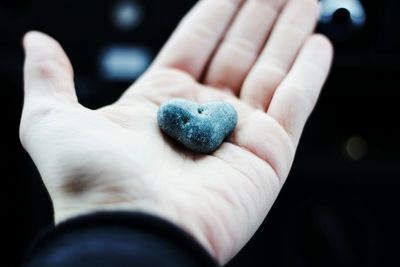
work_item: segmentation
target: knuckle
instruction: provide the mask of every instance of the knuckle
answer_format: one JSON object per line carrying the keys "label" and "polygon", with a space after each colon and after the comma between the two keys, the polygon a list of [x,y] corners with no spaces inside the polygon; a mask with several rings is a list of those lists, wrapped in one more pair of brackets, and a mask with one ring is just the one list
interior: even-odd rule
{"label": "knuckle", "polygon": [[29,66],[32,71],[36,72],[38,76],[43,78],[45,79],[49,78],[62,77],[66,75],[71,77],[72,75],[72,68],[68,63],[61,60],[45,57],[42,58],[40,57],[35,60],[32,63],[31,61]]}
{"label": "knuckle", "polygon": [[50,78],[54,76],[54,73],[60,69],[60,64],[58,63],[53,60],[47,59],[43,59],[45,60],[40,60],[34,63],[32,67],[33,67],[40,76],[46,78]]}
{"label": "knuckle", "polygon": [[245,55],[246,57],[250,57],[253,59],[256,57],[257,53],[257,45],[253,42],[247,39],[243,38],[227,38],[224,43],[223,45],[224,45],[226,49],[231,50],[231,54],[232,53],[238,54],[237,53]]}

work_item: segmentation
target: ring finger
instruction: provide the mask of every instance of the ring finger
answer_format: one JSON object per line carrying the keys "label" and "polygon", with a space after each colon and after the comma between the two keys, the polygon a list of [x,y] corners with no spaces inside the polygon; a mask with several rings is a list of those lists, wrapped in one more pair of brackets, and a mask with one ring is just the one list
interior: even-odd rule
{"label": "ring finger", "polygon": [[318,15],[318,1],[314,0],[290,0],[286,6],[277,22],[265,48],[246,79],[241,90],[240,97],[246,102],[258,108],[266,110],[277,87],[282,81],[289,71],[297,55],[306,39],[310,36],[316,24]]}

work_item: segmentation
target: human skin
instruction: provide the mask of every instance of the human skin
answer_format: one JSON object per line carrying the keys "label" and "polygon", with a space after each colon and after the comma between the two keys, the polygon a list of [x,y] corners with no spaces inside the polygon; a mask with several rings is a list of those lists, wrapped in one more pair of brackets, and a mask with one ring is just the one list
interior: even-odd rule
{"label": "human skin", "polygon": [[[20,130],[21,141],[37,167],[53,202],[56,223],[81,215],[98,211],[113,210],[143,211],[163,218],[179,226],[199,241],[220,264],[224,264],[232,258],[253,235],[264,219],[277,196],[288,175],[303,128],[314,107],[329,70],[333,53],[331,44],[324,36],[312,34],[318,15],[318,0],[201,0],[185,17],[148,70],[113,104],[94,110],[79,105],[75,92],[71,63],[59,44],[49,36],[36,32],[27,33],[23,41],[26,56],[24,69],[25,95]],[[176,97],[198,102],[221,100],[231,103],[238,112],[238,125],[228,140],[214,153],[206,155],[192,153],[176,145],[163,135],[157,124],[157,109],[162,102]]]}

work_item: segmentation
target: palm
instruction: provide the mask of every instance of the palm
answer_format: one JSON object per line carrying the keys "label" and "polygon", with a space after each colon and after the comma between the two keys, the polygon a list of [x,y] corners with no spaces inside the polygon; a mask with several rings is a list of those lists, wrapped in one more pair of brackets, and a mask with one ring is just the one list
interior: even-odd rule
{"label": "palm", "polygon": [[[246,24],[245,13],[252,9],[250,0],[241,8],[237,20],[224,37],[224,33],[239,6],[232,4],[232,11],[215,12],[224,1],[203,0],[181,26],[167,44],[150,69],[115,103],[97,110],[89,110],[77,104],[72,82],[58,82],[69,77],[68,61],[62,51],[50,40],[46,40],[56,53],[61,68],[31,64],[28,52],[25,75],[27,96],[21,128],[21,139],[37,165],[53,200],[57,220],[100,209],[113,208],[143,210],[166,218],[176,223],[191,233],[222,263],[230,259],[252,235],[262,221],[276,197],[289,171],[303,126],[314,105],[329,68],[331,53],[328,43],[321,37],[309,37],[316,18],[308,15],[315,13],[316,3],[310,0],[288,4],[263,52],[263,38],[247,37],[254,46],[242,45],[245,33],[239,31],[241,24]],[[228,101],[237,109],[239,120],[236,129],[217,151],[208,155],[200,155],[189,152],[162,134],[158,127],[156,117],[159,104],[176,96],[198,102],[217,100]],[[32,79],[44,79],[60,84],[51,97],[43,97],[46,93],[31,93],[28,82]],[[294,25],[295,15],[307,11],[299,20],[301,35],[282,34],[289,21]],[[269,0],[265,5],[277,9],[285,1]],[[297,44],[283,49],[278,45],[285,41]],[[266,37],[272,26],[267,24],[262,31]],[[222,38],[226,38],[211,58],[211,54]],[[32,78],[29,74],[37,66],[41,68]],[[204,27],[215,31],[203,35]],[[199,21],[217,25],[199,25]],[[28,101],[33,94],[35,101]],[[232,58],[241,60],[232,63]]]}
{"label": "palm", "polygon": [[[250,106],[231,94],[222,92],[218,89],[198,84],[186,74],[175,70],[165,70],[149,74],[131,89],[135,95],[129,101],[135,108],[127,106],[123,97],[117,104],[102,109],[102,113],[118,126],[122,126],[123,132],[127,128],[138,137],[130,138],[123,143],[137,142],[131,148],[143,148],[132,155],[130,148],[125,152],[127,156],[133,158],[138,164],[134,169],[147,168],[142,175],[152,184],[149,188],[160,190],[154,193],[166,201],[166,207],[159,207],[158,213],[163,210],[174,214],[163,214],[177,223],[186,220],[202,223],[197,228],[208,232],[198,235],[207,238],[202,242],[209,246],[225,246],[239,240],[245,241],[250,234],[239,230],[244,225],[248,225],[249,231],[254,232],[265,212],[269,207],[279,191],[281,179],[274,169],[288,169],[294,150],[285,131],[266,114]],[[230,102],[238,110],[239,122],[236,132],[213,155],[198,155],[184,150],[162,134],[156,124],[156,114],[160,103],[174,97],[181,97],[200,102],[215,100],[224,100]],[[258,154],[258,144],[271,142],[273,140],[282,140],[281,147],[272,146],[266,149],[270,154],[270,158],[266,160],[266,155]],[[268,138],[252,136],[254,129],[245,129],[252,125],[272,134]],[[268,160],[286,166],[271,166]],[[144,121],[146,122],[138,126],[134,121]],[[238,248],[230,247],[229,255]],[[161,80],[168,84],[152,83]],[[244,140],[253,140],[245,144]],[[144,159],[143,154],[150,156]],[[153,170],[157,165],[157,172]],[[282,151],[273,151],[278,148]],[[133,100],[136,96],[138,101]]]}

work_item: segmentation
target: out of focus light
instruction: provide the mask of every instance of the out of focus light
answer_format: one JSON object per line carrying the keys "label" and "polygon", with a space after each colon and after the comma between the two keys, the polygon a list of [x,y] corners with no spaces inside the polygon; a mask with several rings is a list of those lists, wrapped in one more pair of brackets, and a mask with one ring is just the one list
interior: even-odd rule
{"label": "out of focus light", "polygon": [[114,81],[133,81],[141,75],[145,70],[149,66],[152,59],[152,55],[150,51],[146,48],[141,46],[112,46],[105,49],[100,56],[99,62],[100,70],[102,77],[107,80]]}
{"label": "out of focus light", "polygon": [[359,136],[354,136],[350,138],[349,138],[346,143],[346,153],[349,158],[353,160],[359,160],[365,157],[367,153],[368,149],[368,146],[366,141],[363,137]]}
{"label": "out of focus light", "polygon": [[112,17],[113,23],[117,29],[124,31],[132,30],[138,26],[141,22],[143,18],[143,7],[136,1],[132,1],[125,0],[117,3],[114,7],[112,11]]}
{"label": "out of focus light", "polygon": [[320,5],[321,3],[320,23],[330,23],[334,20],[334,16],[336,12],[345,11],[348,13],[351,23],[355,26],[359,27],[364,25],[366,20],[366,14],[364,8],[359,0],[321,0]]}

